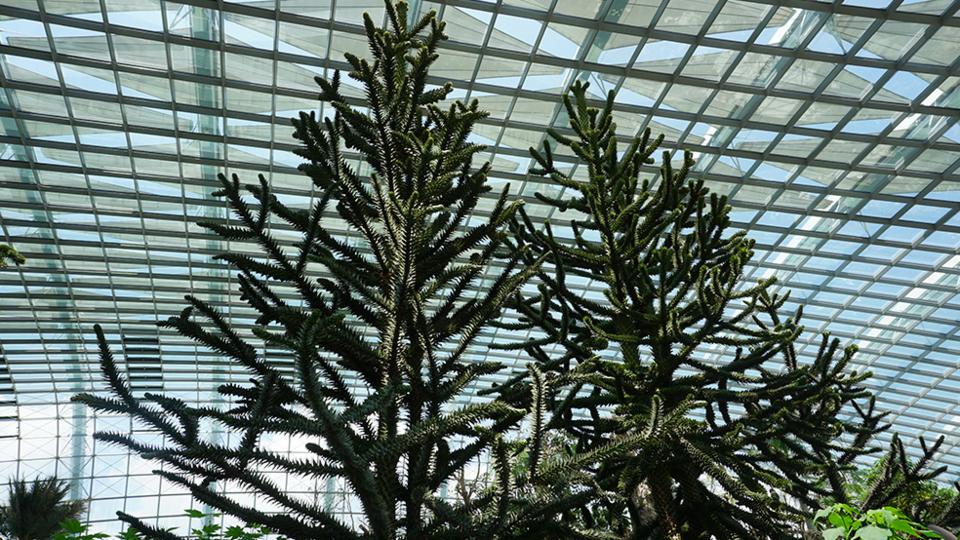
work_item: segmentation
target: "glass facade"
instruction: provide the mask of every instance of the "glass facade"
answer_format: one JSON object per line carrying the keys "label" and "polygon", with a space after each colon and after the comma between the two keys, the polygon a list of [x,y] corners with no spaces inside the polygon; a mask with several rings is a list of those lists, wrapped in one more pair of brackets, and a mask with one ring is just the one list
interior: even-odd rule
{"label": "glass facade", "polygon": [[[694,151],[696,175],[732,201],[734,222],[758,241],[749,278],[776,276],[794,293],[786,309],[806,305],[801,357],[813,358],[824,330],[860,347],[856,365],[874,372],[871,385],[902,435],[947,435],[942,463],[960,468],[960,144],[960,3],[941,0],[782,1],[773,6],[761,0],[452,0],[440,2],[413,0],[411,12],[437,10],[450,36],[432,73],[436,84],[453,81],[456,99],[476,99],[492,114],[475,129],[474,140],[488,145],[495,188],[509,182],[536,220],[554,217],[532,197],[535,192],[557,194],[557,188],[529,175],[528,147],[540,145],[547,126],[567,126],[560,95],[573,80],[587,80],[597,101],[615,90],[620,133],[664,132],[667,147]],[[255,252],[256,246],[219,240],[198,227],[196,221],[229,219],[222,200],[212,197],[217,172],[235,173],[250,182],[262,173],[285,203],[306,208],[313,196],[310,184],[298,173],[289,118],[306,109],[324,113],[313,78],[347,68],[342,53],[366,53],[361,14],[384,17],[380,0],[169,1],[165,0],[3,0],[0,11],[0,242],[14,244],[29,263],[0,273],[0,478],[53,473],[72,480],[73,496],[91,498],[89,519],[107,523],[118,509],[142,516],[176,516],[189,506],[189,497],[150,474],[150,464],[91,439],[93,430],[135,428],[124,418],[95,417],[68,401],[77,391],[101,388],[92,326],[101,323],[115,347],[125,352],[132,383],[137,391],[163,390],[191,400],[214,401],[217,383],[247,377],[215,355],[153,324],[180,311],[185,293],[213,300],[241,327],[253,324],[252,312],[240,299],[231,272],[211,257],[224,250]],[[292,490],[331,491],[324,503],[350,508],[333,486],[288,486]],[[519,364],[522,356],[475,351]],[[500,330],[492,340],[525,339]],[[301,451],[293,441],[276,441],[279,448]],[[574,175],[584,174],[571,155],[567,164]],[[346,78],[346,95],[363,96]]]}

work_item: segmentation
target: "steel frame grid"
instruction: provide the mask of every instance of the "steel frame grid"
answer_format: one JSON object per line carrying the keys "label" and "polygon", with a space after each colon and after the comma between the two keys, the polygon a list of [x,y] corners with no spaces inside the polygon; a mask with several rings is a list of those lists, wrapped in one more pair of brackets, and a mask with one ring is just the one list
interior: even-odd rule
{"label": "steel frame grid", "polygon": [[[528,194],[547,187],[525,172],[526,149],[512,134],[543,130],[543,124],[525,118],[520,100],[553,105],[548,125],[564,127],[558,92],[576,76],[620,91],[638,80],[661,85],[645,104],[622,99],[617,110],[644,118],[640,126],[671,132],[668,147],[688,147],[699,155],[698,175],[732,199],[736,225],[758,236],[758,255],[749,270],[753,276],[776,274],[812,308],[807,327],[840,329],[833,334],[861,345],[861,364],[877,369],[876,386],[902,432],[948,435],[950,451],[958,442],[960,376],[957,372],[960,262],[958,209],[960,136],[945,136],[957,127],[960,65],[955,56],[938,64],[913,60],[939,33],[960,27],[960,2],[882,2],[882,9],[838,2],[734,0],[707,3],[694,0],[598,1],[590,14],[568,0],[492,2],[449,0],[414,4],[417,9],[438,8],[441,17],[484,14],[474,22],[483,26],[480,44],[449,40],[444,49],[476,56],[469,80],[453,81],[466,97],[507,99],[503,120],[486,119],[497,181],[517,182],[529,205],[536,203]],[[217,296],[243,327],[249,314],[221,285],[228,276],[208,257],[226,246],[191,227],[190,207],[223,218],[222,202],[209,199],[210,178],[194,171],[226,168],[248,178],[264,170],[270,180],[296,172],[276,156],[294,146],[277,135],[279,101],[312,99],[315,93],[279,80],[280,63],[324,70],[347,67],[335,54],[337,38],[363,35],[361,26],[341,15],[363,2],[330,2],[328,18],[304,16],[297,1],[271,0],[248,2],[143,0],[162,17],[162,31],[124,25],[124,11],[137,9],[136,2],[95,1],[99,17],[62,11],[68,4],[54,0],[21,0],[0,6],[0,56],[5,107],[0,108],[0,149],[22,149],[3,165],[0,186],[8,201],[0,211],[3,233],[31,259],[26,267],[0,276],[5,299],[24,298],[29,317],[20,311],[0,320],[18,398],[24,426],[47,414],[47,428],[59,432],[65,398],[79,385],[98,386],[88,332],[94,321],[111,325],[117,339],[126,332],[158,334],[149,322],[178,312],[182,293]],[[161,347],[172,352],[164,364],[165,387],[200,401],[211,398],[202,388],[223,377],[243,376],[221,369],[216,358],[161,332]],[[111,453],[92,447],[86,425],[68,435],[75,466],[66,473],[84,481],[83,493],[103,502],[141,500],[130,479],[145,476],[127,457],[125,486],[119,500],[98,492],[96,460]],[[164,70],[124,63],[116,54],[115,35],[162,44]],[[924,29],[901,54],[889,57],[865,51],[888,23],[921,25]],[[870,22],[857,40],[839,52],[820,51],[811,45],[843,17],[863,17]],[[763,15],[740,40],[717,37],[712,25],[730,7],[755,6]],[[281,40],[281,25],[290,23],[325,29],[324,55],[306,54]],[[207,41],[195,35],[192,19],[186,36],[172,31],[168,15],[179,10],[215,14],[217,37]],[[700,47],[734,54],[717,81],[685,73],[687,66],[699,61]],[[227,77],[227,54],[272,62],[269,79],[239,80]],[[550,56],[540,45],[558,37],[553,24],[586,30],[573,58]],[[883,71],[855,97],[827,91],[852,68]],[[101,69],[112,73],[112,92],[69,85],[63,70],[79,72]],[[783,87],[777,83],[804,63],[833,65],[809,88]],[[9,60],[50,62],[56,81],[24,80],[10,74]],[[497,23],[514,17],[540,25],[535,38],[520,51]],[[645,50],[671,43],[683,52],[671,73],[648,69]],[[272,48],[258,48],[241,22],[232,21],[232,43],[225,21],[236,15],[272,25]],[[73,98],[120,109],[121,124],[74,116]],[[633,37],[637,44],[622,66],[602,63],[607,41],[619,36]],[[217,60],[203,73],[175,70],[174,46]],[[230,105],[232,90],[270,95],[269,113],[248,112]],[[707,14],[695,33],[667,29],[677,5]],[[91,33],[104,36],[110,61],[80,55],[71,42]],[[767,57],[763,80],[748,84],[732,78],[750,54]],[[906,72],[923,76],[923,89],[908,99],[890,100],[896,78]],[[126,76],[164,80],[170,97],[156,99],[125,84]],[[672,92],[690,88],[708,93],[697,111],[689,112],[671,106]],[[512,87],[482,75],[495,63],[521,62],[523,67]],[[47,50],[32,48],[15,34],[24,20],[41,23]],[[561,69],[565,77],[547,90],[524,88],[533,70]],[[17,105],[19,95],[61,98],[65,115]],[[865,109],[892,114],[882,130],[847,129]],[[172,118],[172,129],[128,121],[128,111],[161,110]],[[761,114],[766,102],[775,99],[799,103],[781,124]],[[124,195],[98,179],[105,176],[132,182],[133,208],[109,202]],[[122,132],[123,143],[85,144],[81,133],[97,129]],[[784,29],[780,42],[768,41],[767,27],[786,12],[804,24]],[[179,85],[211,86],[219,98],[205,103],[178,94]],[[840,119],[811,124],[804,116],[819,105],[844,109]],[[182,115],[218,118],[219,129],[185,130]],[[230,134],[235,121],[268,126],[267,138]],[[910,119],[934,122],[936,131],[914,137],[898,132]],[[918,159],[928,150],[955,156],[951,163],[931,169]],[[621,18],[637,5],[653,9],[648,24],[638,25]],[[137,172],[142,159],[174,164],[176,173]],[[0,464],[17,473],[37,465],[21,452],[18,438],[17,458]],[[129,170],[111,169],[87,160],[104,156],[125,157]],[[744,96],[735,115],[710,109],[728,96]],[[798,136],[817,143],[803,153],[777,153]],[[740,133],[771,132],[762,148],[738,142]],[[312,193],[284,182],[274,188],[279,195],[310,199]],[[828,150],[837,143],[862,146],[851,159],[839,159]],[[142,135],[173,139],[173,151],[137,141]],[[864,159],[889,146],[894,166]],[[92,247],[103,269],[78,267]],[[64,222],[60,215],[92,214],[93,224]],[[177,196],[140,188],[143,181],[175,189]],[[80,37],[55,38],[51,25],[72,30]],[[171,247],[180,241],[188,246],[186,259],[173,256]],[[899,207],[890,215],[871,214],[870,205]],[[839,171],[820,185],[813,169]],[[189,155],[189,145],[208,145],[209,155]],[[266,151],[266,165],[249,160],[257,147]],[[83,181],[49,183],[46,176],[66,175]],[[76,151],[75,163],[46,155]],[[162,515],[162,502],[179,494],[156,496],[155,514]],[[958,468],[960,457],[949,451],[944,462]],[[65,371],[63,358],[72,358],[80,371]],[[723,164],[720,158],[749,162],[745,168]],[[138,235],[141,243],[133,250],[123,235]],[[695,132],[702,124],[715,129],[709,138]],[[917,213],[924,208],[938,216],[928,221]],[[817,338],[810,332],[802,357]],[[46,230],[52,244],[30,228]],[[180,231],[160,225],[181,221]],[[43,354],[32,354],[39,336]],[[910,379],[922,380],[920,387],[903,384]],[[495,332],[491,339],[517,339]],[[162,209],[180,204],[182,213]],[[87,197],[85,209],[74,198]],[[229,249],[250,249],[232,242]],[[490,354],[508,362],[517,358]]]}

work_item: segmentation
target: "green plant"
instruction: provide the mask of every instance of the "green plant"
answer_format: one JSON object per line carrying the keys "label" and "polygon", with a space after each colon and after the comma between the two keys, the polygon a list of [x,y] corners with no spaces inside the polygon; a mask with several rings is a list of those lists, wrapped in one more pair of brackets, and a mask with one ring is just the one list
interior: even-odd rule
{"label": "green plant", "polygon": [[916,476],[924,470],[924,460],[908,459],[901,443],[897,440],[892,451],[868,468],[859,468],[851,472],[848,479],[845,483],[847,500],[851,505],[859,508],[883,506],[890,506],[901,509],[905,514],[922,523],[933,524],[956,530],[960,527],[960,486],[955,483],[953,488],[946,487],[935,480]]}
{"label": "green plant", "polygon": [[[222,175],[220,192],[234,213],[231,221],[202,224],[236,249],[217,257],[238,270],[241,295],[257,313],[252,335],[239,331],[217,307],[190,295],[188,309],[162,323],[234,362],[251,376],[251,385],[224,384],[218,392],[236,407],[226,411],[151,393],[139,398],[118,369],[103,328],[96,327],[103,373],[113,396],[82,394],[73,398],[99,411],[129,414],[164,435],[164,444],[147,443],[128,433],[96,433],[97,439],[118,444],[164,465],[155,473],[189,489],[196,500],[249,523],[259,523],[290,538],[502,538],[538,534],[578,538],[583,533],[554,519],[594,496],[588,474],[565,479],[579,488],[558,494],[544,488],[556,474],[603,457],[602,451],[579,457],[577,463],[540,463],[545,382],[534,373],[534,396],[527,401],[535,419],[528,443],[506,440],[526,412],[499,399],[462,405],[460,394],[503,368],[496,362],[471,360],[469,356],[484,349],[481,334],[500,315],[504,303],[534,271],[536,260],[523,269],[516,257],[495,270],[490,265],[505,236],[504,227],[521,203],[509,201],[507,190],[484,202],[489,162],[473,168],[473,157],[484,149],[467,141],[474,124],[486,115],[475,102],[439,106],[453,86],[429,88],[426,81],[445,27],[432,12],[410,26],[406,4],[387,2],[387,27],[379,29],[368,15],[363,20],[373,60],[346,56],[353,69],[349,76],[364,88],[363,109],[341,94],[340,74],[319,81],[322,99],[335,112],[330,119],[304,113],[293,122],[305,173],[316,190],[316,199],[308,209],[292,208],[273,195],[267,179],[249,187]],[[285,491],[257,468],[284,472],[310,481],[336,479],[357,502],[362,524],[352,528],[333,511]],[[467,501],[442,496],[443,488],[467,468],[487,457],[492,464],[489,484]],[[264,435],[307,438],[306,455],[291,458],[260,445]],[[217,489],[221,484],[258,493],[283,511],[268,514]],[[199,427],[209,421],[237,434],[238,445],[217,444],[207,441]],[[291,353],[296,375],[290,378],[259,353],[264,348]],[[171,537],[122,512],[120,518],[151,537]],[[530,464],[522,475],[511,474],[510,462],[523,447]],[[286,226],[298,235],[293,245],[282,245],[275,231]],[[481,202],[490,204],[485,221],[474,214]]]}
{"label": "green plant", "polygon": [[[196,509],[186,509],[185,515],[191,518],[203,520],[207,523],[191,530],[190,538],[194,540],[259,540],[268,536],[271,532],[269,528],[253,524],[248,524],[241,526],[230,526],[226,528],[212,521],[220,516],[216,514],[206,514]],[[53,536],[51,540],[98,540],[109,538],[110,534],[90,532],[88,525],[71,518],[59,523],[60,531]],[[143,536],[136,529],[129,527],[114,536],[118,540],[142,540]],[[173,536],[174,529],[167,529],[159,532]],[[285,540],[282,536],[275,540]]]}
{"label": "green plant", "polygon": [[841,502],[816,512],[814,521],[824,540],[875,540],[929,538],[943,538],[938,534],[929,530],[921,524],[911,520],[901,511],[893,506],[863,511]]}
{"label": "green plant", "polygon": [[21,479],[10,481],[8,485],[8,500],[6,505],[0,509],[0,535],[10,540],[49,540],[60,529],[59,524],[65,520],[79,516],[85,507],[82,501],[71,501],[66,498],[70,487],[54,477],[38,478],[31,482]]}
{"label": "green plant", "polygon": [[4,244],[0,244],[0,269],[6,268],[8,264],[8,260],[13,262],[18,265],[26,263],[26,259],[12,246]]}
{"label": "green plant", "polygon": [[272,533],[268,527],[253,524],[247,524],[243,526],[230,526],[224,529],[218,523],[214,523],[213,519],[218,518],[220,514],[205,514],[199,510],[189,509],[185,511],[188,517],[209,521],[200,527],[196,528],[191,531],[191,537],[197,540],[258,540]]}
{"label": "green plant", "polygon": [[[98,533],[89,532],[89,526],[80,522],[77,519],[72,518],[62,521],[59,525],[60,531],[53,535],[53,540],[98,540],[111,537],[110,535],[102,532]],[[121,533],[116,538],[123,540],[135,540],[139,536],[128,537]]]}
{"label": "green plant", "polygon": [[135,529],[131,527],[128,527],[116,535],[117,540],[140,540],[144,537]]}
{"label": "green plant", "polygon": [[[743,232],[730,232],[730,207],[726,198],[709,192],[703,181],[693,180],[693,155],[664,152],[656,181],[640,180],[664,139],[646,131],[621,143],[613,119],[614,93],[600,109],[589,106],[586,84],[577,81],[563,98],[572,135],[549,130],[550,140],[530,151],[538,166],[530,172],[547,177],[561,189],[560,196],[535,195],[558,213],[572,212],[570,220],[553,219],[541,225],[521,210],[513,229],[512,253],[530,264],[545,257],[537,276],[539,295],[516,295],[511,305],[518,319],[501,323],[506,329],[533,332],[534,339],[501,347],[524,350],[534,358],[549,384],[549,414],[543,429],[563,429],[576,442],[575,454],[591,453],[614,437],[632,441],[589,470],[608,498],[593,500],[569,519],[594,524],[600,515],[614,533],[626,538],[798,538],[803,505],[817,509],[825,496],[843,497],[843,477],[857,457],[874,452],[873,436],[887,427],[862,383],[870,375],[850,369],[855,349],[825,335],[813,359],[802,359],[794,345],[801,333],[802,307],[792,314],[783,314],[790,294],[779,294],[773,277],[748,284],[745,279],[754,244]],[[523,404],[530,384],[524,374],[498,388],[498,394]],[[560,151],[564,161],[578,160],[585,175],[571,178],[554,157]],[[906,481],[927,480],[930,454]],[[578,284],[588,280],[593,294],[583,295]]]}

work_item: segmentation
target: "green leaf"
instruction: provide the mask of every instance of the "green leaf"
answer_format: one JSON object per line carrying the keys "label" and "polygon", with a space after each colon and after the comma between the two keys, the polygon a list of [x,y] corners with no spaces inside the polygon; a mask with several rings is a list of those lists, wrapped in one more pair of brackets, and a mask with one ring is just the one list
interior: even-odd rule
{"label": "green leaf", "polygon": [[846,533],[845,529],[837,527],[836,528],[832,528],[822,531],[822,535],[824,540],[837,540],[845,538]]}
{"label": "green leaf", "polygon": [[907,519],[907,517],[905,513],[898,508],[889,506],[884,506],[883,510],[899,518]]}
{"label": "green leaf", "polygon": [[872,525],[859,529],[854,537],[855,540],[886,540],[892,537],[894,533],[888,529]]}
{"label": "green leaf", "polygon": [[65,519],[61,524],[62,529],[69,533],[78,534],[85,532],[86,526],[82,524],[76,519]]}
{"label": "green leaf", "polygon": [[813,519],[815,523],[827,518],[833,510],[830,508],[823,508],[816,512]]}
{"label": "green leaf", "polygon": [[188,517],[197,518],[203,518],[204,514],[200,511],[195,509],[187,509],[186,508],[185,513]]}
{"label": "green leaf", "polygon": [[894,519],[887,523],[887,525],[891,530],[908,534],[914,536],[919,536],[919,535],[916,529],[910,521],[905,519]]}
{"label": "green leaf", "polygon": [[889,507],[883,507],[885,508],[872,510],[866,512],[866,518],[871,522],[881,525],[887,525],[903,516],[897,510]]}
{"label": "green leaf", "polygon": [[849,515],[853,515],[855,511],[854,511],[853,507],[848,504],[842,503],[838,503],[832,506],[833,511],[841,512],[845,513]]}
{"label": "green leaf", "polygon": [[828,517],[829,522],[836,527],[842,528],[846,530],[849,530],[853,520],[849,515],[845,515],[839,512],[832,512]]}

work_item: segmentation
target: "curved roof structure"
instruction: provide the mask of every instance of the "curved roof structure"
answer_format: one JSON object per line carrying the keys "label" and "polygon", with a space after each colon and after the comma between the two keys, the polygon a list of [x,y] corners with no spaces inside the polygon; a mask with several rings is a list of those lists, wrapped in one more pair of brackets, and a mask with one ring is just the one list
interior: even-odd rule
{"label": "curved roof structure", "polygon": [[[960,0],[497,0],[412,1],[413,11],[437,9],[451,36],[433,73],[436,83],[453,80],[458,98],[478,98],[491,115],[475,131],[475,140],[489,144],[495,184],[510,182],[521,197],[554,189],[528,174],[528,146],[539,144],[548,125],[565,126],[559,94],[575,79],[589,80],[598,100],[616,89],[620,131],[635,133],[647,127],[666,134],[667,145],[695,151],[697,175],[733,202],[735,223],[759,242],[750,277],[778,276],[793,292],[791,307],[805,304],[807,330],[801,355],[814,356],[821,330],[860,345],[857,364],[874,372],[873,387],[902,435],[947,436],[941,461],[960,472],[960,334]],[[76,391],[101,388],[91,326],[102,323],[115,347],[124,349],[135,389],[173,392],[188,399],[211,400],[216,382],[245,377],[220,359],[153,324],[179,311],[188,292],[228,308],[235,325],[253,323],[229,270],[210,258],[219,251],[255,248],[221,241],[195,226],[198,219],[227,219],[224,203],[212,197],[216,173],[227,170],[250,180],[262,172],[288,204],[307,205],[313,193],[297,171],[288,118],[303,110],[322,110],[312,78],[345,67],[343,52],[365,53],[361,12],[383,16],[380,0],[4,0],[0,9],[0,241],[15,244],[29,263],[0,272],[0,478],[54,473],[73,480],[73,496],[92,498],[89,517],[107,529],[116,509],[143,516],[179,515],[190,498],[151,475],[149,463],[91,440],[93,429],[131,429],[126,418],[94,417],[68,402]],[[290,486],[291,490],[317,491],[337,505],[337,486]],[[546,209],[531,202],[530,214],[547,219]]]}

